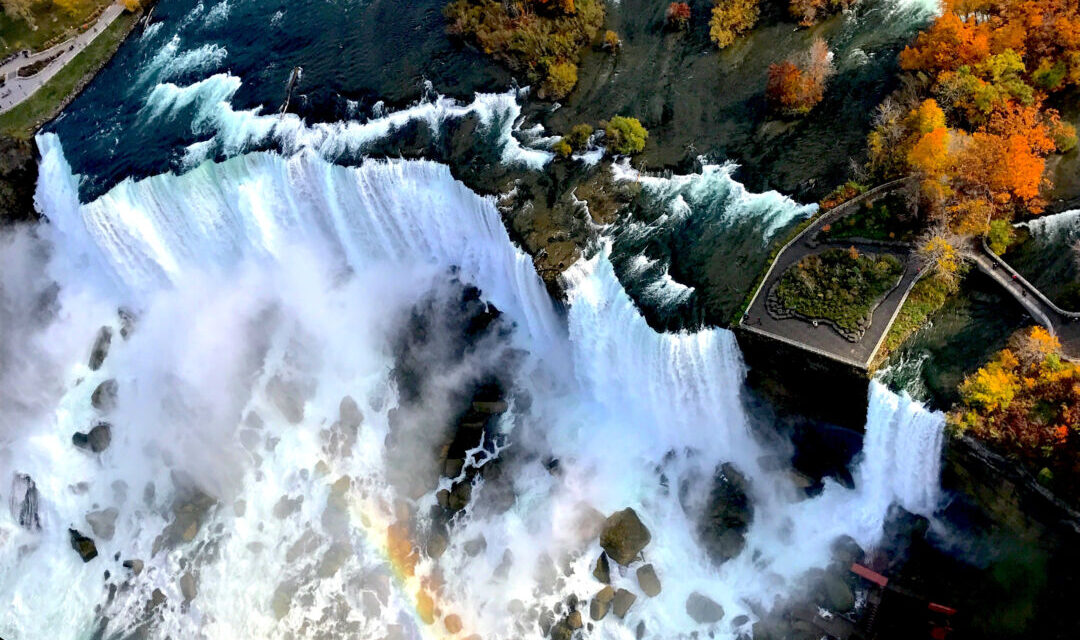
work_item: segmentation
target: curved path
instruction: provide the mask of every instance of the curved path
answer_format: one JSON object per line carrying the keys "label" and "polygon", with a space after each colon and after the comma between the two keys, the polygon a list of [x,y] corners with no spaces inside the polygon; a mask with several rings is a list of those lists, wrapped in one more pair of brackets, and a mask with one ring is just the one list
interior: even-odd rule
{"label": "curved path", "polygon": [[[117,18],[121,15],[124,9],[119,3],[107,6],[92,27],[72,38],[49,49],[27,56],[19,56],[0,66],[0,78],[4,78],[4,84],[0,88],[0,114],[16,106],[28,98],[80,53]],[[20,78],[17,73],[19,69],[39,61],[55,57],[49,64],[32,76]]]}
{"label": "curved path", "polygon": [[989,276],[1000,286],[1019,302],[1023,307],[1037,322],[1059,338],[1064,354],[1071,359],[1080,359],[1080,313],[1066,311],[1057,306],[1038,289],[1003,260],[989,249],[984,240],[976,240],[963,253],[964,257],[973,263],[981,271]]}

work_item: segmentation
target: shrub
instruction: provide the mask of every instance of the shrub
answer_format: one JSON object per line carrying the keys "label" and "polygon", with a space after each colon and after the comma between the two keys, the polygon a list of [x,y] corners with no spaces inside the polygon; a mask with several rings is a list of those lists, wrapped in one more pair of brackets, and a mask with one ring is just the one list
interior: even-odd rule
{"label": "shrub", "polygon": [[547,76],[544,82],[543,88],[546,97],[557,99],[566,96],[573,89],[577,82],[577,65],[570,62],[561,62],[549,65]]}
{"label": "shrub", "polygon": [[1009,247],[1013,243],[1015,236],[1015,231],[1012,225],[1008,221],[1001,219],[990,221],[989,230],[987,236],[987,241],[990,248],[995,254],[1002,255]]}
{"label": "shrub", "polygon": [[758,19],[760,11],[758,0],[715,0],[710,21],[710,38],[721,50],[733,43],[737,37],[752,29]]}
{"label": "shrub", "polygon": [[563,138],[574,150],[583,150],[586,146],[593,132],[593,128],[589,125],[584,123],[573,126],[570,130]]}
{"label": "shrub", "polygon": [[803,26],[811,26],[831,14],[855,5],[859,0],[790,0],[789,7],[789,13]]}
{"label": "shrub", "polygon": [[673,2],[669,4],[666,14],[667,25],[671,28],[677,30],[683,30],[688,26],[691,16],[691,11],[689,5],[685,2]]}
{"label": "shrub", "polygon": [[566,158],[572,155],[573,149],[564,136],[553,145],[552,150],[560,157]]}
{"label": "shrub", "polygon": [[640,152],[644,147],[649,134],[637,118],[619,116],[615,116],[605,125],[605,134],[608,150],[616,154],[629,155]]}
{"label": "shrub", "polygon": [[605,49],[613,52],[621,46],[621,41],[617,33],[611,30],[607,30],[604,35],[603,41]]}
{"label": "shrub", "polygon": [[138,12],[141,8],[141,4],[140,0],[123,0],[124,8],[129,12],[133,13]]}

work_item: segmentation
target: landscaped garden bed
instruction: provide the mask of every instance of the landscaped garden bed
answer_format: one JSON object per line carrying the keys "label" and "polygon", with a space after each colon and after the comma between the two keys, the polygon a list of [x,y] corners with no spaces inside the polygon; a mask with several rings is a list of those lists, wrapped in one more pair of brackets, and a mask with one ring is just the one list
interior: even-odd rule
{"label": "landscaped garden bed", "polygon": [[853,342],[860,339],[868,327],[874,310],[886,294],[898,284],[904,269],[902,262],[894,256],[887,254],[878,255],[861,254],[853,247],[847,250],[833,249],[806,257],[786,271],[771,289],[766,304],[769,313],[777,318],[797,317],[802,319],[829,323],[844,337]]}

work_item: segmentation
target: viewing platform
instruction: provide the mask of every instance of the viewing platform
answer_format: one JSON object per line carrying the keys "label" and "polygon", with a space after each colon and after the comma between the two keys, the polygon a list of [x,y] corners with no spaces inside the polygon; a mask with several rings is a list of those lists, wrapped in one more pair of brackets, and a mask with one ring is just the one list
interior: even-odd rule
{"label": "viewing platform", "polygon": [[[910,245],[898,242],[881,242],[856,239],[818,242],[817,236],[829,225],[888,195],[911,188],[917,181],[909,177],[878,186],[822,214],[780,250],[755,293],[738,326],[745,331],[781,341],[861,370],[868,370],[889,329],[920,274],[919,263],[913,258]],[[856,342],[844,337],[825,320],[816,321],[796,317],[780,318],[768,311],[767,304],[769,293],[787,270],[809,256],[831,249],[847,249],[852,247],[864,254],[889,254],[899,259],[905,267],[897,284],[879,300],[870,317],[870,324]]]}

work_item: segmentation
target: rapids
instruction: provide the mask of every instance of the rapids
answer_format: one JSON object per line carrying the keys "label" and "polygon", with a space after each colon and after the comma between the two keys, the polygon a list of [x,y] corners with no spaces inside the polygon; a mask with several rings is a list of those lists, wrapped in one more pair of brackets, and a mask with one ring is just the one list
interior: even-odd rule
{"label": "rapids", "polygon": [[[867,548],[877,542],[890,504],[929,516],[935,509],[943,417],[872,382],[864,449],[853,490],[828,482],[820,497],[801,499],[785,470],[762,464],[774,447],[754,434],[741,393],[746,370],[732,332],[720,329],[660,334],[648,326],[617,277],[607,245],[566,273],[567,310],[557,311],[526,254],[511,243],[492,199],[475,195],[434,162],[394,160],[339,166],[306,144],[290,155],[256,151],[174,174],[124,181],[85,204],[57,136],[38,138],[43,153],[37,203],[52,224],[4,241],[0,307],[7,327],[3,343],[0,475],[27,474],[37,483],[41,529],[20,528],[11,512],[0,512],[0,601],[0,635],[21,639],[119,637],[142,631],[153,637],[441,637],[443,624],[423,624],[426,596],[440,613],[460,615],[465,631],[487,638],[541,637],[536,617],[572,594],[588,600],[599,587],[590,573],[600,545],[582,524],[584,514],[633,507],[653,534],[645,553],[664,585],[659,597],[640,597],[622,622],[610,616],[597,626],[596,637],[630,638],[638,624],[668,639],[706,630],[727,639],[753,622],[754,612],[798,590],[803,574],[828,562],[830,544],[847,534]],[[391,344],[417,301],[446,287],[450,269],[502,311],[513,330],[504,339],[524,355],[499,424],[514,502],[504,512],[485,508],[487,481],[478,479],[470,505],[452,521],[448,549],[438,560],[422,554],[413,574],[388,544],[387,529],[404,503],[423,516],[437,501],[432,491],[410,502],[387,481],[387,438],[399,392],[389,375],[395,364]],[[719,567],[712,565],[695,533],[714,472],[727,461],[748,476],[755,513],[744,551]],[[109,378],[119,387],[109,449],[95,456],[71,446],[71,435],[98,420],[90,392]],[[108,508],[118,512],[112,536],[97,536],[99,557],[85,565],[69,546],[68,527],[88,531],[86,512]],[[328,451],[322,437],[348,394],[364,416],[351,455]],[[169,542],[175,506],[197,491],[213,499],[198,525]],[[695,590],[723,605],[727,615],[711,630],[690,620],[683,603]],[[430,372],[446,388],[495,366],[480,349],[451,370]],[[117,336],[101,369],[86,366],[93,335],[104,324]],[[273,385],[278,378],[302,388],[301,416],[291,419]],[[424,400],[431,421],[447,420],[438,395]],[[637,592],[633,573],[614,571],[614,584]],[[121,339],[120,306],[136,317],[127,339]],[[146,564],[136,581],[120,562],[135,557]],[[481,536],[486,545],[472,554],[465,543]]]}

